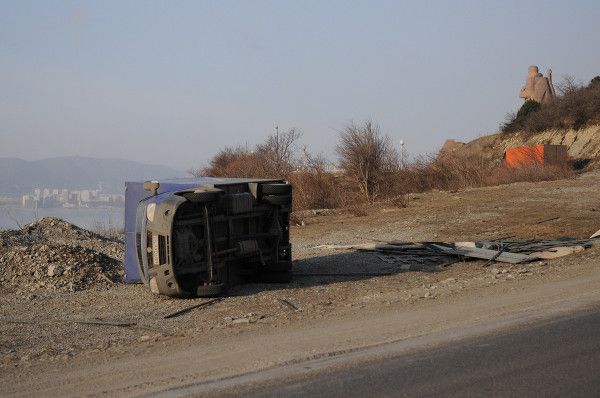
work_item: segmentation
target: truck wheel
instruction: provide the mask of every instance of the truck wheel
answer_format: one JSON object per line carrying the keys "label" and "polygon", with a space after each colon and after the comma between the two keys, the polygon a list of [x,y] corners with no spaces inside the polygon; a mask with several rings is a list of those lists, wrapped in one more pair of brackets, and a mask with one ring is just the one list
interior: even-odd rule
{"label": "truck wheel", "polygon": [[221,295],[225,290],[225,284],[221,283],[219,284],[202,285],[197,288],[197,296],[200,297],[215,297]]}
{"label": "truck wheel", "polygon": [[181,195],[190,202],[195,203],[206,203],[218,201],[224,191],[218,190],[214,191],[210,191],[188,192]]}
{"label": "truck wheel", "polygon": [[292,200],[292,199],[291,195],[267,195],[262,197],[262,201],[269,204],[277,206],[286,205],[291,204]]}
{"label": "truck wheel", "polygon": [[262,195],[288,195],[292,193],[292,187],[290,184],[282,183],[269,183],[267,184],[261,184],[261,189]]}
{"label": "truck wheel", "polygon": [[260,274],[260,280],[265,283],[290,283],[292,280],[292,276],[291,272],[287,271],[280,272],[274,271],[265,271]]}

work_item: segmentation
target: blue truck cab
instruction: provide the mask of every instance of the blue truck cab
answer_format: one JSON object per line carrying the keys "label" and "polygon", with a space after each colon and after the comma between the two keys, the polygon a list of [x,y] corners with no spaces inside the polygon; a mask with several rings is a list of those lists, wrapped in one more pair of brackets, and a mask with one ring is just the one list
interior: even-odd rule
{"label": "blue truck cab", "polygon": [[292,186],[285,181],[277,179],[204,178],[198,178],[139,182],[126,182],[125,219],[126,244],[125,251],[125,281],[130,282],[144,282],[153,293],[176,297],[210,297],[220,295],[230,286],[244,281],[289,282],[291,278],[291,245],[289,239],[289,220],[292,198]]}

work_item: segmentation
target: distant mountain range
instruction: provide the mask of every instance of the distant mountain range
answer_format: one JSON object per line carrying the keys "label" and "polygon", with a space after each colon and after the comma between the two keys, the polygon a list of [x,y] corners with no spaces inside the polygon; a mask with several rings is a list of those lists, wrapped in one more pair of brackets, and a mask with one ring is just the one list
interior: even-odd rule
{"label": "distant mountain range", "polygon": [[114,158],[57,157],[34,161],[28,161],[17,158],[0,158],[0,195],[6,195],[15,196],[30,193],[35,188],[96,189],[101,183],[104,193],[124,193],[124,181],[140,181],[152,179],[185,177],[187,173],[161,165],[145,164],[127,160]]}

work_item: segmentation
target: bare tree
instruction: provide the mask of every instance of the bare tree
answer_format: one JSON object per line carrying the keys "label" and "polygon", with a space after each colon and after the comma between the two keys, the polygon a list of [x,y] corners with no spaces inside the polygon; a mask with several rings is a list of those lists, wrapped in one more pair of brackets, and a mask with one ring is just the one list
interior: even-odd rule
{"label": "bare tree", "polygon": [[311,155],[306,147],[303,149],[304,157],[301,168],[288,175],[288,180],[294,187],[294,207],[296,210],[301,209],[312,209],[335,208],[342,205],[344,196],[341,193],[341,187],[335,174],[331,172],[332,164],[322,155]]}
{"label": "bare tree", "polygon": [[388,136],[382,136],[378,125],[370,120],[368,120],[360,124],[351,123],[340,132],[340,139],[337,149],[340,162],[340,167],[344,170],[345,174],[356,182],[368,201],[373,201],[377,195],[386,173],[397,170],[397,155]]}
{"label": "bare tree", "polygon": [[256,152],[261,153],[269,164],[267,168],[271,170],[277,175],[282,176],[287,174],[293,170],[296,164],[296,159],[294,159],[294,155],[296,147],[296,142],[300,139],[302,135],[301,131],[295,128],[291,128],[286,131],[284,130],[268,136],[265,142],[257,147]]}
{"label": "bare tree", "polygon": [[582,87],[582,83],[578,81],[574,76],[570,75],[563,75],[560,82],[556,83],[557,91],[563,96],[570,94],[576,91]]}
{"label": "bare tree", "polygon": [[285,177],[296,167],[295,150],[297,141],[301,136],[301,132],[294,128],[268,136],[264,143],[257,145],[254,151],[243,146],[233,147],[227,147],[221,150],[211,159],[206,167],[196,170],[189,170],[190,174],[197,176],[234,177],[265,178]]}

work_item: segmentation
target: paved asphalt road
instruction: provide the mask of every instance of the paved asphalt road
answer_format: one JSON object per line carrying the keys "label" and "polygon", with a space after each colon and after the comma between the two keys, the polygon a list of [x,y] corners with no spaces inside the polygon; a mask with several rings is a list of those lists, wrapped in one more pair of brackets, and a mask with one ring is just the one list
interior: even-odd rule
{"label": "paved asphalt road", "polygon": [[435,396],[457,396],[570,397],[600,397],[600,311],[580,313],[531,327],[419,353],[363,364],[300,381],[291,381],[247,392],[243,396],[269,397],[318,396],[329,397]]}

